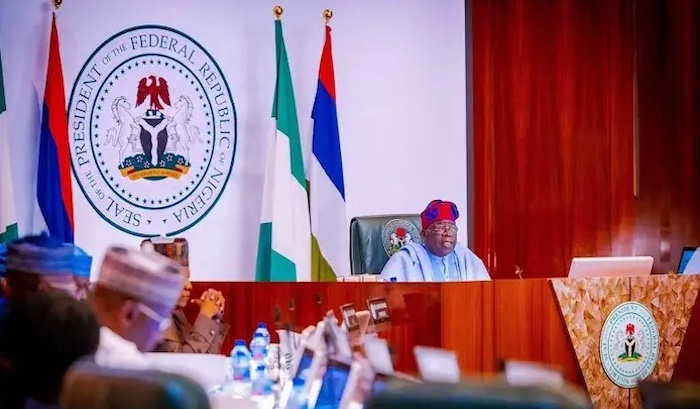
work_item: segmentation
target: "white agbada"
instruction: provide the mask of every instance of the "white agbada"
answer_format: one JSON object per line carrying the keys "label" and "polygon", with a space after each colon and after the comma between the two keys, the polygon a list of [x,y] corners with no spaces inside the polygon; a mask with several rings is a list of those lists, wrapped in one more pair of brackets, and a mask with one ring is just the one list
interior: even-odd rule
{"label": "white agbada", "polygon": [[[422,244],[414,243],[408,243],[391,257],[381,272],[382,279],[386,281],[409,282],[433,282],[433,267],[428,252]],[[470,250],[457,242],[455,246],[454,253],[457,259],[459,274],[459,281],[491,281],[490,277],[483,262]]]}
{"label": "white agbada", "polygon": [[98,365],[105,367],[124,369],[147,369],[148,365],[144,356],[135,344],[121,337],[108,328],[103,326],[100,332],[100,339],[98,349],[95,355],[95,360]]}

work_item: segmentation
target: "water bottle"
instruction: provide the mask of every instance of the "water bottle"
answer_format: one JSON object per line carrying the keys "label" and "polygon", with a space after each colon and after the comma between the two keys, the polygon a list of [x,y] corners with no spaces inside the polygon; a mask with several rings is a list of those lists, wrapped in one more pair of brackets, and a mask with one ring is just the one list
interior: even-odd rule
{"label": "water bottle", "polygon": [[268,347],[269,347],[270,343],[270,334],[267,328],[265,323],[260,322],[257,326],[256,333],[260,333],[264,338]]}
{"label": "water bottle", "polygon": [[[250,344],[250,351],[252,355],[252,360],[254,364],[264,363],[265,365],[268,351],[268,346],[265,340],[264,335],[256,331]],[[257,367],[254,365],[253,370]]]}
{"label": "water bottle", "polygon": [[308,409],[307,398],[304,392],[304,380],[299,377],[295,377],[292,382],[293,382],[292,390],[289,396],[286,408],[289,409]]}
{"label": "water bottle", "polygon": [[251,378],[250,370],[251,366],[251,354],[245,344],[245,340],[240,339],[236,340],[230,356],[231,363],[232,383],[233,394],[239,396],[246,396],[248,395]]}
{"label": "water bottle", "polygon": [[267,366],[263,363],[258,363],[254,371],[254,374],[252,384],[252,394],[258,397],[271,395],[272,391],[272,383],[268,375]]}

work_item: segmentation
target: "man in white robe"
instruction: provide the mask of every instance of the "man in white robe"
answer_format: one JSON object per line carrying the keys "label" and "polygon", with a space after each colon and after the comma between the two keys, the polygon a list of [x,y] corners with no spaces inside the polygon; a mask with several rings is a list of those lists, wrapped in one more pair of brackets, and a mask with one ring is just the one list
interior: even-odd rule
{"label": "man in white robe", "polygon": [[457,242],[457,235],[458,229],[455,222],[459,216],[458,209],[454,203],[434,199],[421,214],[421,221],[422,227],[421,236],[423,240],[422,244],[410,242],[405,245],[391,257],[381,272],[381,276],[385,281],[408,282],[442,282],[465,281],[489,281],[490,277],[483,262],[469,249]]}
{"label": "man in white robe", "polygon": [[121,247],[111,247],[107,252],[101,266],[93,297],[93,305],[101,324],[100,343],[94,360],[101,366],[127,369],[144,369],[148,366],[142,352],[149,352],[161,341],[163,331],[171,325],[170,315],[180,296],[184,283],[178,264],[153,251],[143,251],[128,249]]}

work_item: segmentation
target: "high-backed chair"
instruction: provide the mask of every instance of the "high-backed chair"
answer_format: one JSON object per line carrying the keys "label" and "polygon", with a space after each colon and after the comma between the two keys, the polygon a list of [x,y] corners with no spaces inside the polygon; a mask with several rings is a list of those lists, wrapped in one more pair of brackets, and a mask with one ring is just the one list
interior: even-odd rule
{"label": "high-backed chair", "polygon": [[501,383],[470,382],[463,384],[423,384],[394,388],[390,388],[371,397],[364,407],[368,409],[420,409],[429,408],[452,409],[464,408],[477,409],[581,409],[588,409],[593,407],[586,395],[580,391],[568,388],[549,388],[541,386],[511,386]]}
{"label": "high-backed chair", "polygon": [[186,377],[179,375],[150,370],[145,371],[112,369],[100,367],[93,362],[83,361],[73,366],[66,375],[61,395],[61,409],[131,409],[138,408],[161,409],[210,409],[209,399],[203,388],[196,382]]}
{"label": "high-backed chair", "polygon": [[696,384],[672,382],[667,383],[648,381],[644,381],[640,383],[638,388],[641,395],[643,407],[645,409],[687,409],[700,407],[700,385]]}
{"label": "high-backed chair", "polygon": [[350,242],[351,274],[355,275],[368,274],[379,274],[391,255],[407,242],[421,242],[420,231],[420,214],[405,214],[403,215],[391,215],[356,217],[351,220],[350,227]]}

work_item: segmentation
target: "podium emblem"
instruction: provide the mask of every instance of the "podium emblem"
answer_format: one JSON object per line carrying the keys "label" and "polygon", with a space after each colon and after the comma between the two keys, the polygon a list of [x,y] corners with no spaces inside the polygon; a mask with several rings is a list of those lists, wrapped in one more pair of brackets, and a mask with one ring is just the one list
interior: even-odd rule
{"label": "podium emblem", "polygon": [[626,302],[617,306],[606,319],[601,332],[600,349],[600,358],[604,371],[613,383],[622,388],[629,389],[636,387],[638,383],[646,378],[654,371],[659,355],[659,333],[657,324],[651,311],[645,306],[637,302]]}

